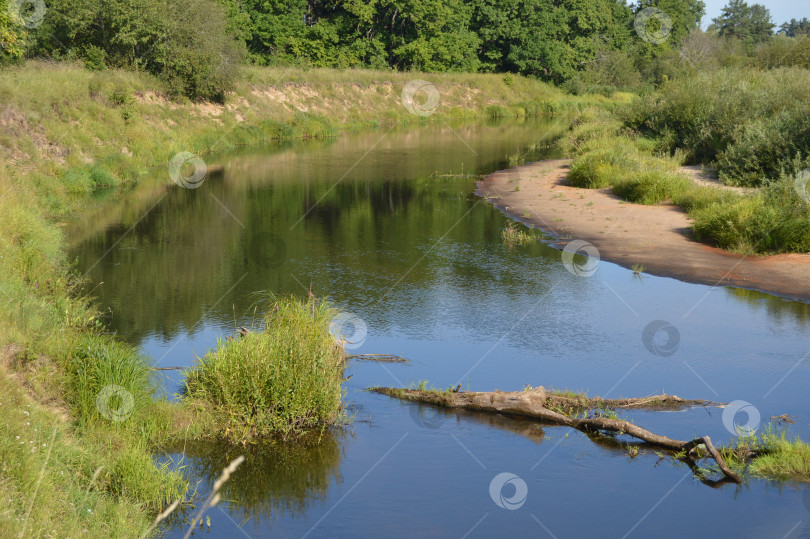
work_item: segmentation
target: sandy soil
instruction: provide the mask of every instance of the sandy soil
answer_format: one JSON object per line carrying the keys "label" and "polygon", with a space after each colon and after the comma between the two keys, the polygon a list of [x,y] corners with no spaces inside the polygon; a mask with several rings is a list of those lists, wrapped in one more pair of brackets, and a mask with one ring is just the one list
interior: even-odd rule
{"label": "sandy soil", "polygon": [[758,290],[781,296],[810,301],[810,254],[788,254],[763,257],[747,257],[704,245],[691,239],[691,222],[683,211],[672,205],[646,206],[625,202],[612,194],[609,189],[593,190],[573,187],[566,181],[570,160],[550,160],[494,173],[478,183],[477,193],[512,218],[542,229],[556,237],[555,245],[561,247],[573,240],[585,240],[597,248],[602,259],[630,268],[635,263],[643,264],[646,273],[714,286],[732,286]]}

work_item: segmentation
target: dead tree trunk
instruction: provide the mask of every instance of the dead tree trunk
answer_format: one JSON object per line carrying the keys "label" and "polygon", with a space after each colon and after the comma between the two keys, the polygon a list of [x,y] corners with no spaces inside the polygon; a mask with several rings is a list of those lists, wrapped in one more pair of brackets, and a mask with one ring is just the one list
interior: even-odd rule
{"label": "dead tree trunk", "polygon": [[542,386],[527,391],[505,392],[463,392],[404,389],[377,387],[371,391],[406,400],[450,408],[458,408],[489,413],[496,413],[537,419],[552,424],[566,426],[585,432],[610,432],[633,437],[653,445],[675,452],[684,451],[687,457],[694,462],[699,457],[698,448],[702,445],[726,477],[735,482],[740,483],[742,479],[727,466],[721,454],[716,450],[708,435],[689,441],[681,441],[657,434],[624,420],[608,417],[574,417],[576,413],[597,408],[626,408],[669,409],[680,407],[713,404],[708,401],[687,401],[676,396],[660,395],[636,399],[588,399],[583,397],[548,394]]}

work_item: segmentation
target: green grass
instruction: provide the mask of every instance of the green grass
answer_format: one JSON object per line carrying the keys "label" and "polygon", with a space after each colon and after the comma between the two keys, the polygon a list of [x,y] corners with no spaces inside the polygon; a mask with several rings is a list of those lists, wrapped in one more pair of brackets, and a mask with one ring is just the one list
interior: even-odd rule
{"label": "green grass", "polygon": [[307,429],[332,425],[340,419],[342,410],[342,385],[345,357],[342,346],[329,331],[329,324],[337,313],[327,302],[314,299],[305,302],[292,298],[280,298],[268,303],[262,331],[250,333],[243,338],[219,342],[217,348],[200,359],[198,366],[186,371],[185,399],[190,406],[202,408],[215,417],[217,426],[215,435],[241,442],[276,434],[291,435]]}
{"label": "green grass", "polygon": [[786,434],[783,432],[778,435],[769,434],[765,442],[769,450],[767,454],[755,458],[751,463],[749,468],[752,474],[759,477],[810,482],[810,445],[797,438],[791,440],[787,439]]}
{"label": "green grass", "polygon": [[773,424],[768,424],[757,433],[750,436],[739,436],[732,445],[720,448],[721,452],[729,465],[740,473],[747,472],[756,477],[788,481],[810,482],[810,445],[798,438],[788,439],[786,430],[774,427]]}
{"label": "green grass", "polygon": [[[424,123],[455,118],[485,118],[491,115],[517,117],[576,111],[589,104],[607,104],[627,98],[573,97],[548,84],[516,75],[508,85],[500,75],[451,73],[435,74],[385,71],[249,67],[224,105],[167,100],[161,82],[145,74],[112,69],[94,73],[67,63],[30,62],[25,66],[11,67],[0,73],[0,117],[8,127],[0,135],[0,159],[15,177],[24,177],[42,206],[50,215],[69,214],[95,190],[117,186],[126,188],[157,168],[164,169],[173,156],[182,150],[205,156],[230,150],[238,146],[265,143],[269,141],[334,136],[341,132],[393,124]],[[411,114],[401,103],[401,93],[407,82],[419,78],[434,84],[441,98],[434,114],[428,117]]]}
{"label": "green grass", "polygon": [[171,471],[165,466],[156,466],[149,451],[135,436],[98,430],[77,432],[65,416],[65,410],[54,401],[44,405],[32,399],[5,368],[0,373],[0,415],[0,463],[3,478],[0,482],[0,493],[4,500],[4,517],[0,519],[0,536],[9,537],[67,536],[119,537],[140,535],[148,529],[155,513],[169,500],[183,497],[189,485],[177,471]]}

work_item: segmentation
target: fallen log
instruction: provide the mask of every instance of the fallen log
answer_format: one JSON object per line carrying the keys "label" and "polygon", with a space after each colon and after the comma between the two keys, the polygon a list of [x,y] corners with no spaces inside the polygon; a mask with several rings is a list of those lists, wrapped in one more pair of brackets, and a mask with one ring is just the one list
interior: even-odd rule
{"label": "fallen log", "polygon": [[438,406],[537,419],[546,423],[570,427],[587,433],[608,432],[630,436],[652,445],[676,452],[683,452],[693,463],[704,456],[699,453],[699,447],[705,447],[708,456],[715,460],[719,468],[729,480],[740,483],[742,479],[727,466],[721,454],[716,449],[707,435],[686,442],[659,435],[627,421],[598,414],[588,414],[589,410],[606,410],[614,408],[657,409],[667,409],[715,404],[708,401],[686,400],[672,395],[660,395],[634,399],[605,399],[547,393],[543,387],[511,392],[455,392],[451,389],[445,391],[375,387],[372,391],[405,400]]}

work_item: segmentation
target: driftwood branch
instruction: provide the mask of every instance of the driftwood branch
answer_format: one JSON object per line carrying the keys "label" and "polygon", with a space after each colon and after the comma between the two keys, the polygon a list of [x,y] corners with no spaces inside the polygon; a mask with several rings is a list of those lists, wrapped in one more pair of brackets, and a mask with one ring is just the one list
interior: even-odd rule
{"label": "driftwood branch", "polygon": [[390,396],[410,401],[450,408],[457,408],[488,413],[496,413],[536,419],[551,424],[571,427],[587,433],[608,432],[630,436],[652,445],[676,452],[683,452],[693,462],[699,455],[696,450],[700,446],[705,446],[709,456],[714,459],[727,478],[735,482],[741,482],[740,477],[732,472],[707,436],[688,441],[681,441],[657,434],[624,420],[608,417],[576,417],[587,410],[611,408],[664,409],[714,404],[708,401],[692,401],[669,395],[659,395],[635,399],[589,399],[584,397],[553,394],[547,394],[543,387],[514,392],[463,392],[389,388],[379,387],[371,390]]}
{"label": "driftwood branch", "polygon": [[361,360],[381,362],[400,363],[408,363],[407,359],[399,356],[388,354],[383,354],[368,353],[364,354],[347,355],[346,360],[353,359],[357,359]]}

